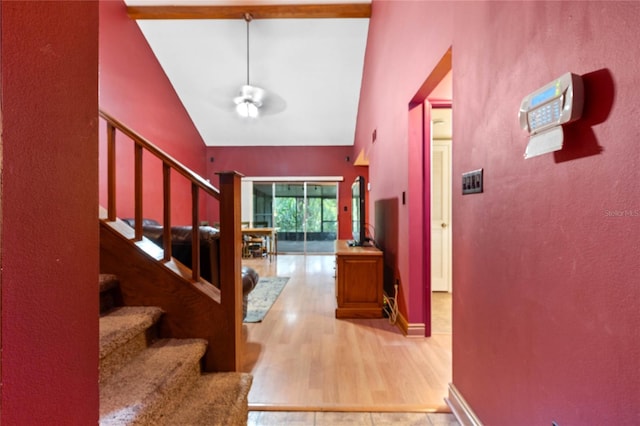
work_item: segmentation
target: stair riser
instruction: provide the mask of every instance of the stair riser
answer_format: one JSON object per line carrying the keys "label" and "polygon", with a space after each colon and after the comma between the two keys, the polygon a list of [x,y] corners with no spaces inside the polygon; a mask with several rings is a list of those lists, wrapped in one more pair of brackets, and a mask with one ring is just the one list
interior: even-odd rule
{"label": "stair riser", "polygon": [[119,282],[116,276],[109,274],[100,274],[99,282],[100,296],[99,300],[100,302],[100,314],[103,314],[116,307],[123,305],[122,296],[119,286]]}
{"label": "stair riser", "polygon": [[118,290],[111,290],[100,293],[100,314],[103,314],[116,307],[122,305],[122,298]]}
{"label": "stair riser", "polygon": [[[150,406],[149,409],[150,414],[141,422],[135,424],[142,426],[158,426],[163,424],[163,419],[169,416],[180,409],[180,404],[189,390],[194,384],[202,372],[200,366],[197,362],[185,375],[175,380],[171,388],[163,391],[163,397],[161,402],[155,406]],[[203,398],[207,397],[203,395]]]}
{"label": "stair riser", "polygon": [[158,336],[158,326],[155,325],[134,336],[126,343],[117,348],[104,358],[100,360],[100,375],[99,382],[102,383],[112,376],[116,372],[147,348],[151,342],[157,340]]}

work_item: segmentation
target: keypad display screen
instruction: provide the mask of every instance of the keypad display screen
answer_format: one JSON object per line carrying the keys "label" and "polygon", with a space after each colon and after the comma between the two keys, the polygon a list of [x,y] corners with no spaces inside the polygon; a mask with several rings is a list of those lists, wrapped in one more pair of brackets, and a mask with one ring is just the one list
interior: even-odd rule
{"label": "keypad display screen", "polygon": [[551,87],[536,95],[531,99],[530,105],[532,108],[537,106],[559,95],[560,93],[560,87],[557,85]]}

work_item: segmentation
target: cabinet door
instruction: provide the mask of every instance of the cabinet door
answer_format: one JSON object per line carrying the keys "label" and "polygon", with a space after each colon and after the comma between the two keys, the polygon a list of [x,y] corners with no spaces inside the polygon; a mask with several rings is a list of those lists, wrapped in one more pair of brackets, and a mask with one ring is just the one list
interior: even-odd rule
{"label": "cabinet door", "polygon": [[370,306],[374,307],[381,303],[382,298],[381,291],[381,286],[379,282],[378,259],[374,258],[360,257],[345,257],[339,269],[341,285],[341,294],[338,296],[342,306],[346,307],[355,305],[362,306]]}

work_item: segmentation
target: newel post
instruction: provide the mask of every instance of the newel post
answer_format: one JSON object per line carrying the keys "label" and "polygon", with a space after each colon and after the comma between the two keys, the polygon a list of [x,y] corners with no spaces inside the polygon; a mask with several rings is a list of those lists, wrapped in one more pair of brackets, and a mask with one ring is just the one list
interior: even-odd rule
{"label": "newel post", "polygon": [[219,172],[220,206],[220,279],[221,301],[225,311],[225,318],[228,325],[228,349],[228,356],[224,370],[231,371],[239,371],[241,362],[242,310],[242,291],[241,268],[242,243],[241,226],[241,181],[242,175],[234,171],[228,172]]}

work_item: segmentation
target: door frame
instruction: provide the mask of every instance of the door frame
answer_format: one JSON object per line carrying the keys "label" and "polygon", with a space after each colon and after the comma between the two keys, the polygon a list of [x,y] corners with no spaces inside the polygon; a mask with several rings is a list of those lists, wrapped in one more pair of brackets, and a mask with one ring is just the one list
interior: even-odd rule
{"label": "door frame", "polygon": [[[416,281],[418,287],[411,286],[411,290],[417,292],[416,297],[420,297],[421,312],[415,314],[409,313],[412,318],[421,318],[424,325],[424,337],[431,337],[431,233],[430,229],[431,223],[431,193],[430,158],[431,154],[430,143],[424,142],[431,139],[430,130],[430,107],[441,101],[431,98],[437,87],[452,69],[452,48],[449,47],[409,103],[409,111],[420,108],[420,118],[413,119],[414,115],[410,114],[410,121],[409,128],[419,127],[422,134],[422,143],[420,147],[410,144],[409,161],[410,166],[409,183],[409,192],[420,199],[420,209],[422,210],[417,228],[422,232],[410,237],[410,246],[416,250],[415,257],[412,252],[409,257],[410,282]],[[410,148],[421,149],[420,165],[413,163],[411,159],[412,153]],[[418,182],[412,181],[411,177],[418,178]],[[415,241],[416,237],[421,241]],[[448,102],[452,103],[451,98]]]}

